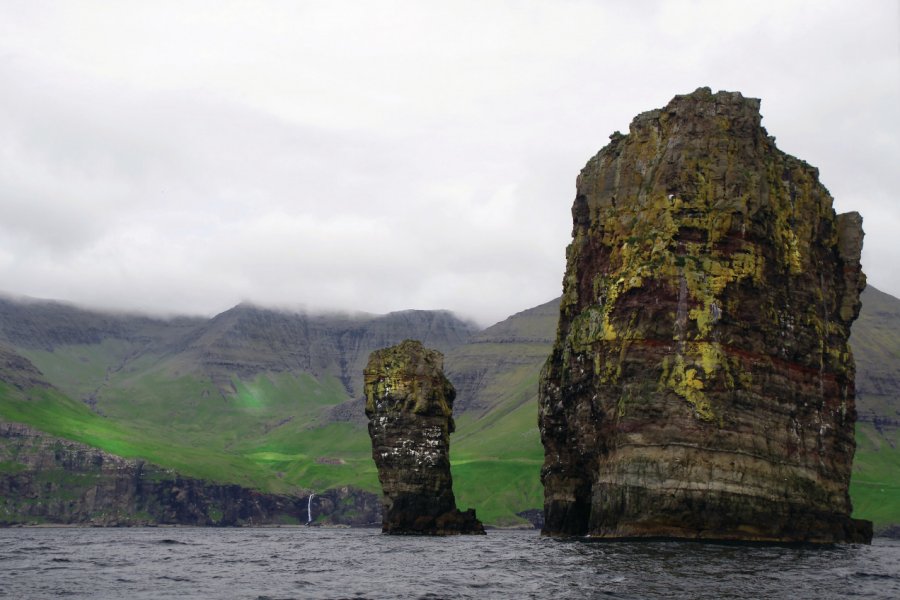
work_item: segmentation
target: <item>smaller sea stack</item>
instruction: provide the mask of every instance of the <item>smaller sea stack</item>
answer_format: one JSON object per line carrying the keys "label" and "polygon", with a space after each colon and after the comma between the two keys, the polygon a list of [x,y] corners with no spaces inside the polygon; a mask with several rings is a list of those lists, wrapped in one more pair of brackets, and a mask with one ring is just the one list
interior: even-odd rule
{"label": "smaller sea stack", "polygon": [[364,371],[367,414],[374,459],[383,491],[383,532],[391,534],[432,535],[485,534],[483,525],[477,520],[473,509],[462,512],[457,509],[453,492],[449,456],[449,434],[455,430],[451,412],[456,391],[443,373],[443,355],[438,351],[427,349],[418,341],[407,340],[398,345],[373,352]]}

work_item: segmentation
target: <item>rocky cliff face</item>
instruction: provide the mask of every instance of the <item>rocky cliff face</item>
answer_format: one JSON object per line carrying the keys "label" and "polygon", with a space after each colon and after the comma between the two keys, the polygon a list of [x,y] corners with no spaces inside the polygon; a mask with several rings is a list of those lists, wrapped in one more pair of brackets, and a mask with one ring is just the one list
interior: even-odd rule
{"label": "rocky cliff face", "polygon": [[859,260],[863,234],[859,214],[834,215],[832,200],[813,167],[778,150],[760,123],[759,100],[703,88],[635,118],[628,135],[616,134],[579,174],[556,343],[541,376],[539,421],[544,446],[545,534],[619,538],[657,536],[684,538],[815,542],[868,541],[872,524],[851,519],[848,487],[855,444],[854,361],[847,342],[865,282]]}
{"label": "rocky cliff face", "polygon": [[126,459],[80,443],[52,436],[21,424],[0,422],[0,525],[52,523],[109,526],[164,524],[232,526],[239,525],[300,524],[308,522],[310,507],[315,522],[360,526],[373,525],[380,520],[380,505],[375,494],[349,488],[331,489],[312,498],[264,493],[237,485],[217,484],[180,476],[175,472],[140,460]]}
{"label": "rocky cliff face", "polygon": [[443,373],[443,356],[438,351],[425,349],[419,341],[407,340],[398,345],[373,352],[364,373],[366,406],[374,458],[383,490],[383,532],[394,534],[417,534],[436,535],[484,533],[482,525],[475,517],[475,510],[460,512],[456,507],[452,486],[449,457],[449,435],[454,429],[452,412],[455,390]]}

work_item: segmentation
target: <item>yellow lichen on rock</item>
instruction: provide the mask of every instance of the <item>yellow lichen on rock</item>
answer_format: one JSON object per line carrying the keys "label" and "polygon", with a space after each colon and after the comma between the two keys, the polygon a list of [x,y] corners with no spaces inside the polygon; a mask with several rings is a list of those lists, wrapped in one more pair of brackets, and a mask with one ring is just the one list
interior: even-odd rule
{"label": "yellow lichen on rock", "polygon": [[[692,333],[682,340],[708,340],[704,345],[694,344],[678,354],[678,360],[702,369],[706,377],[712,377],[721,362],[717,343],[709,340],[716,325],[724,315],[727,306],[723,297],[729,285],[747,281],[762,285],[766,261],[752,242],[743,242],[738,250],[717,248],[733,223],[732,213],[723,213],[714,209],[706,192],[693,200],[657,193],[626,203],[597,206],[594,210],[596,222],[604,224],[596,231],[609,251],[608,268],[594,275],[592,282],[593,305],[576,318],[569,330],[571,348],[578,352],[587,352],[597,344],[612,342],[622,343],[642,338],[642,334],[620,322],[616,312],[619,300],[631,291],[662,283],[671,289],[677,289],[680,281],[685,281],[689,305],[685,316],[693,325]],[[689,401],[698,415],[709,415],[711,410],[704,402],[702,380],[675,378],[669,388]],[[731,209],[739,214],[747,210],[747,195],[732,203]],[[699,231],[700,241],[684,241],[680,240],[682,231]],[[577,260],[580,243],[570,246],[570,260]],[[575,280],[567,277],[567,295],[572,294]],[[614,367],[597,368],[594,372],[615,372]],[[699,173],[698,180],[705,183],[708,178]]]}

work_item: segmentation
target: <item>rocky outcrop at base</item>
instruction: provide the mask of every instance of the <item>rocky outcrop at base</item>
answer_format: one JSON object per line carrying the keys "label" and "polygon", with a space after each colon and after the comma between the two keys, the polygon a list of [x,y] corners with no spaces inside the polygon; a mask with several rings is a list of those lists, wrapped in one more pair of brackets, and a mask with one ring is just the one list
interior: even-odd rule
{"label": "rocky outcrop at base", "polygon": [[654,537],[785,542],[869,542],[872,523],[852,519],[848,489],[855,446],[854,362],[848,343],[850,328],[860,309],[859,294],[866,282],[859,263],[862,241],[861,217],[856,212],[837,216],[815,168],[778,150],[760,123],[759,100],[703,88],[634,118],[628,135],[616,134],[579,174],[556,341],[540,382],[540,427],[544,446],[545,534],[611,538]]}
{"label": "rocky outcrop at base", "polygon": [[484,528],[471,509],[463,512],[457,509],[453,492],[449,458],[449,434],[455,429],[451,413],[456,392],[442,371],[442,353],[424,348],[419,341],[407,340],[398,345],[373,352],[364,373],[366,408],[373,453],[383,491],[383,532],[392,534],[446,535],[461,534],[484,534]]}

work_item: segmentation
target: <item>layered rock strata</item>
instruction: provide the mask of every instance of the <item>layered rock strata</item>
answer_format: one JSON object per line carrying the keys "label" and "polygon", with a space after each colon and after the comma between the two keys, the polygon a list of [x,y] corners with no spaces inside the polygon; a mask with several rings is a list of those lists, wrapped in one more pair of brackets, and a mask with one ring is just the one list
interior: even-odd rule
{"label": "layered rock strata", "polygon": [[424,348],[419,341],[407,340],[398,345],[373,352],[364,371],[364,382],[369,433],[372,441],[373,456],[383,490],[383,532],[393,534],[447,535],[456,534],[484,534],[484,529],[472,509],[462,512],[457,509],[453,492],[449,456],[449,435],[454,429],[452,412],[455,390],[443,373],[443,357],[441,353]]}
{"label": "layered rock strata", "polygon": [[545,534],[622,538],[647,537],[792,542],[868,542],[872,523],[852,519],[848,489],[855,446],[854,360],[847,342],[866,280],[859,264],[863,233],[858,213],[837,215],[815,168],[778,150],[760,123],[759,100],[703,88],[634,118],[628,135],[612,134],[610,143],[589,161],[578,177],[556,343],[541,375],[539,421],[544,448]]}

